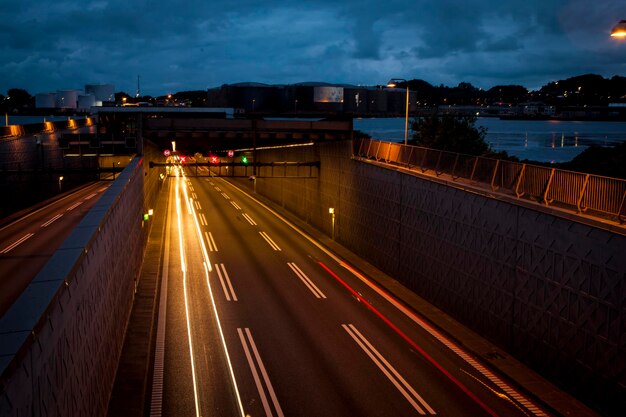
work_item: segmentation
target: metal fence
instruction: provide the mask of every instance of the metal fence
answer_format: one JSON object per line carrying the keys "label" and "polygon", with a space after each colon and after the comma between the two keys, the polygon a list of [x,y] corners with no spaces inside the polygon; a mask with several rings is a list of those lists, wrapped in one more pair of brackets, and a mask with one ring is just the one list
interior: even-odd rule
{"label": "metal fence", "polygon": [[438,176],[445,174],[455,180],[462,179],[473,184],[488,186],[492,191],[512,195],[517,198],[531,200],[548,205],[552,204],[581,213],[585,212],[590,215],[612,218],[622,224],[626,218],[626,180],[599,176],[522,163],[467,155],[432,149],[370,139],[355,139],[353,151],[355,156],[402,166],[425,173],[429,171]]}

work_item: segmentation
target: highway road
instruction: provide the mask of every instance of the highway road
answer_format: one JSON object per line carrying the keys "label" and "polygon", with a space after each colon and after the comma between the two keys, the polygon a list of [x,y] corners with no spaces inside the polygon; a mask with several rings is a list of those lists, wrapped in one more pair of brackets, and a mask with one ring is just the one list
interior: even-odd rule
{"label": "highway road", "polygon": [[470,355],[356,270],[237,187],[220,178],[186,178],[179,169],[180,175],[171,179],[153,379],[151,396],[151,416],[429,416],[544,416],[548,414],[517,389],[501,379],[477,359]]}
{"label": "highway road", "polygon": [[46,263],[55,251],[70,234],[111,183],[109,180],[91,184],[67,195],[0,228],[0,317],[4,314]]}

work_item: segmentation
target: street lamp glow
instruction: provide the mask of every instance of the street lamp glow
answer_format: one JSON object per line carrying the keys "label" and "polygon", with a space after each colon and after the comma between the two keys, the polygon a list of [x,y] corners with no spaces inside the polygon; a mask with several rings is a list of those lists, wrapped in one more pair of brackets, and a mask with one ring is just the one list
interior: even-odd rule
{"label": "street lamp glow", "polygon": [[405,122],[405,126],[404,145],[408,145],[408,126],[409,104],[409,88],[407,80],[403,79],[393,78],[387,83],[387,87],[391,88],[395,88],[400,82],[404,82],[406,86],[406,103]]}
{"label": "street lamp glow", "polygon": [[621,20],[618,24],[614,26],[612,30],[610,35],[611,37],[623,39],[626,38],[626,20]]}

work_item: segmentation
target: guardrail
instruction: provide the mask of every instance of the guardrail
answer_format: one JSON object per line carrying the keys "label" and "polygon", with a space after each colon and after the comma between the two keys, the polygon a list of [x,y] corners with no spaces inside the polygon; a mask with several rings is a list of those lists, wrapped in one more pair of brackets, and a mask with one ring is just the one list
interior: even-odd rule
{"label": "guardrail", "polygon": [[371,139],[353,139],[353,154],[364,158],[402,166],[424,172],[431,171],[438,177],[443,174],[447,174],[455,181],[462,179],[474,184],[488,186],[492,191],[512,195],[519,199],[524,199],[542,203],[546,205],[555,204],[561,207],[573,210],[577,213],[585,213],[602,217],[608,217],[623,224],[626,219],[626,180],[576,172],[522,163],[468,155],[391,142],[387,142]]}

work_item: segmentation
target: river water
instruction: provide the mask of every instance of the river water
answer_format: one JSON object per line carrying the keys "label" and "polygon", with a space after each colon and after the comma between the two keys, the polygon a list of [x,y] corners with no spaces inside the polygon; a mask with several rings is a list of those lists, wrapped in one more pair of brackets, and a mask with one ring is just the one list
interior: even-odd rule
{"label": "river water", "polygon": [[[549,120],[534,121],[518,120],[501,120],[497,118],[483,118],[477,118],[476,126],[487,128],[486,140],[491,146],[494,151],[505,151],[510,155],[520,158],[543,162],[566,162],[571,160],[590,145],[611,146],[626,141],[626,122],[557,121]],[[369,119],[354,119],[354,128],[368,134],[375,139],[402,142],[404,138],[404,118],[373,118]],[[409,130],[409,137],[413,134]]]}

